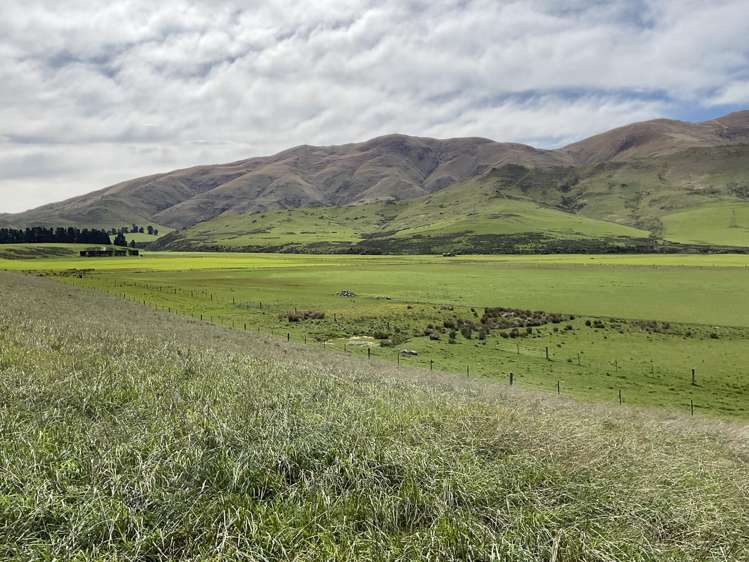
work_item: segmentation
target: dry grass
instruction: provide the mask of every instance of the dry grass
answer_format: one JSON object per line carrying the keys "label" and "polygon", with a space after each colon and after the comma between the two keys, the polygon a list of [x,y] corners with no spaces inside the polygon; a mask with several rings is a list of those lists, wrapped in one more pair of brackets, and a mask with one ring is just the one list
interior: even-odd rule
{"label": "dry grass", "polygon": [[656,414],[629,408],[610,410],[450,376],[405,370],[228,331],[39,279],[0,272],[0,559],[227,560],[749,560],[749,451],[746,426]]}

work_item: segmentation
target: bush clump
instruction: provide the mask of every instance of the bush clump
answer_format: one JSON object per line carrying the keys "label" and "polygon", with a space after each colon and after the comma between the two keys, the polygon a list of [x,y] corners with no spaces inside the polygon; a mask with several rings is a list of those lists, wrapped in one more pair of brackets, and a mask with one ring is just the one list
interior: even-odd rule
{"label": "bush clump", "polygon": [[325,313],[321,311],[311,310],[305,311],[299,310],[297,311],[291,311],[287,313],[287,318],[289,322],[299,322],[307,320],[319,320],[325,318]]}

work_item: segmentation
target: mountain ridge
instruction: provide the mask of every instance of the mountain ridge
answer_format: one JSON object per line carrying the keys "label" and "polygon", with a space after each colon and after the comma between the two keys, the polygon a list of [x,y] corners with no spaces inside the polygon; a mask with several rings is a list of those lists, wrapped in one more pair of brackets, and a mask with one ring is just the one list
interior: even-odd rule
{"label": "mountain ridge", "polygon": [[[396,202],[418,199],[470,180],[500,183],[505,196],[526,198],[563,211],[658,232],[660,216],[675,209],[688,208],[716,198],[749,199],[749,146],[749,110],[698,123],[659,119],[626,125],[556,149],[541,149],[518,143],[501,143],[481,137],[437,139],[399,134],[384,135],[363,142],[325,146],[299,145],[268,156],[258,156],[223,164],[195,166],[129,180],[80,196],[13,215],[0,215],[0,223],[8,226],[45,225],[115,226],[132,222],[156,224],[182,230],[227,214],[242,215],[272,210],[355,205],[389,201]],[[717,166],[716,162],[730,159],[730,166]]]}

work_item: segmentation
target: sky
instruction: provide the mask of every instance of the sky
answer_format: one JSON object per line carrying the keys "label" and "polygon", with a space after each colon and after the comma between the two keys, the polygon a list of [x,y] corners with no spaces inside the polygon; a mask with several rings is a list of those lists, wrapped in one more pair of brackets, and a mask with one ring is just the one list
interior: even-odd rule
{"label": "sky", "polygon": [[701,121],[749,107],[749,6],[748,0],[425,0],[253,0],[106,0],[1,0],[0,5],[0,212],[16,212],[98,189],[131,178],[193,165],[226,162],[272,153],[301,144],[329,145],[355,142],[390,133],[446,138],[471,135],[553,148],[627,123],[659,117]]}

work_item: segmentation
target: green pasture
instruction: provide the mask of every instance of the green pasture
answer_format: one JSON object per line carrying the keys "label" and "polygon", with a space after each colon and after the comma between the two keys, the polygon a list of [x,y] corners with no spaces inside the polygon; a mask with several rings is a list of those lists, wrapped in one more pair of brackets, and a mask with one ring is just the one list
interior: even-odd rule
{"label": "green pasture", "polygon": [[[546,369],[523,343],[514,387],[491,375],[431,372],[351,353],[323,351],[321,344],[304,344],[295,330],[292,342],[206,323],[184,316],[189,309],[208,308],[206,290],[214,288],[214,311],[229,315],[237,310],[224,299],[254,287],[246,277],[193,288],[204,270],[175,288],[178,272],[163,280],[153,270],[147,288],[138,273],[108,271],[98,276],[67,277],[79,284],[127,294],[129,301],[39,277],[0,272],[0,560],[153,561],[286,560],[329,562],[360,560],[665,561],[749,559],[746,423],[742,420],[714,420],[703,413],[740,415],[738,399],[728,400],[725,389],[736,381],[700,368],[697,388],[673,377],[674,394],[658,381],[668,376],[657,364],[654,374],[629,376],[628,360],[642,361],[641,349],[617,347],[622,370],[600,375],[600,404],[570,400],[569,395],[588,396],[573,387],[572,369],[562,379],[562,397],[530,390]],[[583,364],[596,361],[617,327],[589,328],[576,317],[551,362],[555,369],[578,343],[589,345]],[[730,334],[722,330],[716,347],[695,334],[696,353],[737,353]],[[429,307],[399,304],[402,328],[436,314]],[[484,349],[462,342],[451,344],[451,354],[488,361],[493,340]],[[241,303],[242,316],[267,331],[276,313],[265,316],[250,303]],[[630,407],[637,396],[662,401],[675,412]],[[635,343],[644,336],[623,325],[623,338]],[[682,405],[688,395],[697,403],[695,417]],[[656,398],[635,382],[652,380]],[[624,406],[609,398],[623,386]],[[336,326],[323,322],[309,331],[332,331]],[[659,350],[675,356],[665,338]],[[178,315],[153,305],[180,307]],[[722,410],[703,407],[722,400]],[[149,306],[132,303],[143,296]]]}
{"label": "green pasture", "polygon": [[[596,400],[617,401],[621,390],[624,402],[685,410],[692,401],[700,413],[745,417],[749,415],[749,380],[742,367],[749,358],[749,300],[741,297],[749,283],[749,257],[736,255],[688,256],[493,256],[446,258],[430,256],[399,257],[221,254],[148,254],[141,258],[2,260],[0,268],[30,271],[84,287],[97,289],[150,306],[242,331],[255,331],[365,357],[370,356],[408,364],[506,381],[510,371],[519,385],[568,394]],[[506,338],[494,329],[482,340],[475,331],[469,339],[458,333],[451,344],[444,322],[459,319],[478,323],[485,307],[498,306],[547,311],[576,317],[537,328],[529,337]],[[289,322],[288,312],[321,311],[326,318]],[[423,335],[429,326],[442,328],[437,341]],[[355,293],[354,297],[336,296],[342,289]],[[691,369],[696,369],[697,385],[691,385]],[[419,355],[398,357],[405,348]],[[655,328],[641,320],[659,321]],[[599,319],[600,326],[585,325]]]}
{"label": "green pasture", "polygon": [[86,244],[49,243],[45,244],[0,244],[0,261],[11,261],[6,268],[12,269],[12,263],[16,260],[23,260],[39,258],[65,258],[66,260],[78,255],[80,250],[85,249],[91,246]]}
{"label": "green pasture", "polygon": [[702,205],[697,207],[665,215],[661,220],[663,224],[663,235],[666,239],[682,243],[715,244],[733,246],[749,246],[749,201],[722,201]]}

